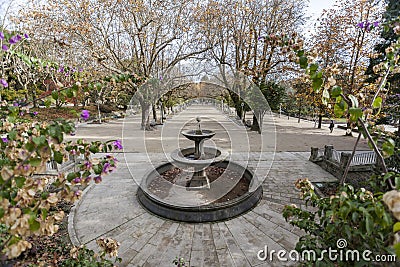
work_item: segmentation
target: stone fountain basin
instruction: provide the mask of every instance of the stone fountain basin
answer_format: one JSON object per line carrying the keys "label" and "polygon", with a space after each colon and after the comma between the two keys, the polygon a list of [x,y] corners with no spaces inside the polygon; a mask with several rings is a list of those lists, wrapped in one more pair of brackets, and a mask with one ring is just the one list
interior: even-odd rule
{"label": "stone fountain basin", "polygon": [[212,138],[215,134],[215,132],[210,130],[201,130],[201,134],[200,132],[199,134],[197,130],[186,130],[188,131],[183,131],[181,132],[182,134],[183,135],[190,140],[197,142],[208,139]]}
{"label": "stone fountain basin", "polygon": [[[194,222],[209,222],[225,220],[235,217],[255,207],[262,197],[262,187],[258,179],[252,171],[237,163],[228,161],[224,161],[211,163],[214,165],[243,173],[242,177],[249,181],[249,190],[240,196],[224,202],[218,203],[213,203],[209,201],[203,201],[196,191],[189,191],[184,187],[170,184],[169,188],[165,187],[166,193],[164,198],[160,198],[152,193],[147,189],[149,184],[161,173],[175,167],[173,163],[165,163],[150,171],[146,174],[142,183],[138,190],[137,195],[138,199],[142,206],[151,212],[159,216],[177,221]],[[210,186],[212,191],[216,186],[213,181]]]}
{"label": "stone fountain basin", "polygon": [[220,150],[214,147],[203,147],[205,157],[201,159],[195,159],[191,157],[195,152],[195,147],[187,147],[189,148],[178,149],[174,150],[171,154],[171,158],[173,159],[175,166],[185,169],[189,167],[193,167],[194,171],[198,171],[202,170],[207,167],[211,164],[215,162],[219,162],[225,160],[228,156],[228,152]]}

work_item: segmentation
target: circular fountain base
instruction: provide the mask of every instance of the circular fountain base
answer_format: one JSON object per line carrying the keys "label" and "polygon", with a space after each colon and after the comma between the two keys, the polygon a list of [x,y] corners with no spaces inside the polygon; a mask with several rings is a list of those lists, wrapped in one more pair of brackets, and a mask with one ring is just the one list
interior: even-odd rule
{"label": "circular fountain base", "polygon": [[[166,163],[149,172],[145,177],[141,187],[139,187],[137,195],[140,203],[148,210],[153,213],[162,217],[174,220],[188,222],[209,222],[225,220],[239,215],[251,209],[258,203],[262,196],[262,187],[256,183],[257,179],[253,173],[239,164],[228,161],[221,161],[210,165],[233,172],[241,173],[240,179],[244,179],[248,186],[248,190],[238,196],[232,198],[228,198],[224,195],[216,197],[215,200],[200,197],[199,199],[195,200],[202,191],[197,192],[185,189],[185,186],[179,186],[166,183],[165,186],[161,186],[156,190],[150,188],[153,181],[166,171],[174,170],[175,166],[171,163]],[[225,186],[227,182],[222,180],[218,186],[218,180],[215,180],[216,185],[211,184],[211,190],[205,193],[213,195],[212,190],[219,186]],[[218,189],[214,194],[219,193]]]}

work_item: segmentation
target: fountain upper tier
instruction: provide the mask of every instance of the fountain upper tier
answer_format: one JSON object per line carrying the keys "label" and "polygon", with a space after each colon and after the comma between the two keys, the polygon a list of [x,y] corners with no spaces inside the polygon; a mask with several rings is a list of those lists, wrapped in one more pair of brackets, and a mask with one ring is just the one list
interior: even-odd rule
{"label": "fountain upper tier", "polygon": [[189,130],[185,131],[182,131],[182,135],[184,135],[187,139],[197,142],[195,141],[201,142],[199,141],[206,140],[212,138],[215,134],[215,132],[210,130]]}

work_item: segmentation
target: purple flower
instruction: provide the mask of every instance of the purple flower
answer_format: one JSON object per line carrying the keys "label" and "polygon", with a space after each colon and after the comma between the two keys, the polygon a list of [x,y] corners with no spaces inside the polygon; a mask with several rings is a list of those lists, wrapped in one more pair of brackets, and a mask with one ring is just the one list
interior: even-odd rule
{"label": "purple flower", "polygon": [[374,21],[376,22],[373,22],[374,27],[378,27],[379,25],[379,21]]}
{"label": "purple flower", "polygon": [[29,37],[30,36],[26,33],[25,32],[24,36],[27,40]]}
{"label": "purple flower", "polygon": [[371,29],[371,23],[367,21],[366,21],[365,25],[365,29],[368,31],[372,30]]}
{"label": "purple flower", "polygon": [[82,72],[83,70],[83,68],[79,68],[79,72]]}
{"label": "purple flower", "polygon": [[17,42],[21,40],[22,38],[22,36],[20,35],[16,35],[15,37]]}
{"label": "purple flower", "polygon": [[86,119],[87,121],[90,115],[88,110],[82,110],[81,117],[82,119],[86,121]]}
{"label": "purple flower", "polygon": [[87,170],[88,169],[92,168],[92,163],[88,161],[84,163],[84,164]]}
{"label": "purple flower", "polygon": [[8,84],[6,80],[2,79],[0,79],[0,84],[4,87],[8,87]]}
{"label": "purple flower", "polygon": [[5,51],[7,51],[9,49],[7,45],[3,44],[2,46],[2,50]]}
{"label": "purple flower", "polygon": [[112,167],[110,163],[108,163],[108,162],[104,164],[102,172],[104,173],[108,173],[112,171]]}
{"label": "purple flower", "polygon": [[0,32],[0,39],[4,39],[5,37],[3,32]]}
{"label": "purple flower", "polygon": [[7,137],[3,137],[2,139],[1,137],[2,142],[7,143],[9,141]]}
{"label": "purple flower", "polygon": [[17,36],[14,36],[10,38],[9,41],[10,44],[16,44],[18,41],[16,37]]}
{"label": "purple flower", "polygon": [[90,177],[85,178],[84,182],[87,183],[89,183],[92,179],[92,177],[88,176]]}
{"label": "purple flower", "polygon": [[64,68],[62,65],[58,70],[58,72],[63,73],[64,72]]}
{"label": "purple flower", "polygon": [[19,105],[18,102],[13,102],[13,106],[16,107],[20,106]]}
{"label": "purple flower", "polygon": [[102,181],[102,177],[101,176],[98,176],[94,177],[94,180],[96,184],[100,183]]}
{"label": "purple flower", "polygon": [[71,181],[74,183],[79,183],[83,180],[79,177],[75,178]]}
{"label": "purple flower", "polygon": [[357,24],[357,28],[358,27],[362,29],[364,28],[364,22],[361,22]]}
{"label": "purple flower", "polygon": [[34,116],[38,115],[38,112],[36,111],[34,112],[33,113]]}
{"label": "purple flower", "polygon": [[117,140],[113,142],[114,148],[119,150],[123,149],[123,147],[120,140]]}

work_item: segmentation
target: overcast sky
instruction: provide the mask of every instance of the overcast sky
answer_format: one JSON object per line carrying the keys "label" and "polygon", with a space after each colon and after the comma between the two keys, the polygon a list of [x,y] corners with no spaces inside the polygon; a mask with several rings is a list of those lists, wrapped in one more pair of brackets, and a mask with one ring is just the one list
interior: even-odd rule
{"label": "overcast sky", "polygon": [[335,1],[333,0],[310,0],[308,12],[307,13],[314,18],[319,17],[319,16],[322,12],[323,9],[328,9],[332,7]]}

